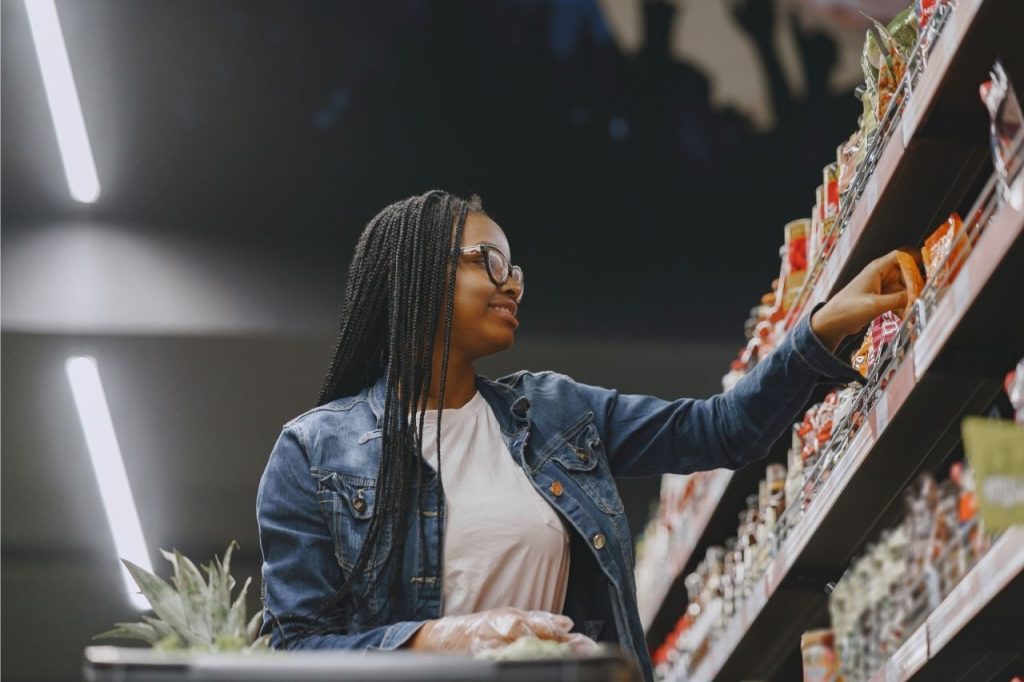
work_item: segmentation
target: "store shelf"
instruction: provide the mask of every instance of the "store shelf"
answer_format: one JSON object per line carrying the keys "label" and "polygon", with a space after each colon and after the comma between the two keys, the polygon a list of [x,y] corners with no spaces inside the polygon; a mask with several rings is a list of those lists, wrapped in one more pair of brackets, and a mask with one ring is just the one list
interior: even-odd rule
{"label": "store shelf", "polygon": [[987,679],[1021,654],[1020,642],[1012,639],[1015,635],[1019,639],[1019,608],[1024,602],[1024,528],[1016,527],[1004,533],[981,559],[882,668],[871,678],[871,682],[904,682],[921,679]]}
{"label": "store shelf", "polygon": [[[922,330],[917,345],[911,347],[867,417],[866,422],[780,548],[772,563],[697,669],[692,680],[769,678],[795,647],[801,633],[822,617],[826,604],[825,585],[840,576],[857,550],[898,512],[900,493],[920,471],[930,469],[945,458],[959,442],[959,423],[965,414],[976,413],[991,401],[1000,390],[999,372],[995,372],[991,358],[1018,356],[1024,347],[1024,326],[1019,317],[1006,311],[1024,309],[1024,293],[1019,280],[1024,268],[1024,213],[1003,205],[976,243],[961,270],[963,292],[948,291],[932,322]],[[976,344],[984,338],[988,347],[983,353]],[[980,366],[962,359],[982,357]]]}
{"label": "store shelf", "polygon": [[641,606],[641,617],[650,647],[658,646],[675,625],[687,604],[687,596],[684,584],[684,577],[694,571],[709,546],[719,543],[735,529],[737,514],[745,505],[746,497],[756,491],[758,480],[764,476],[764,465],[771,462],[785,462],[786,444],[779,441],[763,461],[736,471],[718,470],[709,473],[714,476],[691,522],[683,529],[684,535],[678,543],[678,551],[669,560],[665,576],[666,580],[659,590],[660,600],[645,599]]}
{"label": "store shelf", "polygon": [[906,244],[917,244],[969,197],[976,195],[991,169],[988,141],[988,117],[978,95],[979,84],[986,79],[995,59],[1000,56],[1009,65],[1024,65],[1024,41],[1019,40],[1019,26],[1024,25],[1024,4],[1016,0],[961,0],[947,21],[880,154],[874,170],[867,182],[835,247],[810,292],[809,305],[826,299],[849,281],[873,258]]}
{"label": "store shelf", "polygon": [[[984,410],[1001,390],[1001,379],[1024,351],[1024,321],[1016,311],[1024,310],[1024,212],[1003,205],[980,234],[953,285],[944,292],[868,414],[865,423],[820,488],[804,514],[790,530],[771,563],[696,665],[690,680],[768,679],[794,660],[802,631],[828,625],[826,585],[839,579],[853,558],[874,535],[900,518],[902,492],[921,472],[933,470],[959,447],[961,418]],[[884,143],[869,154],[871,175],[863,179],[840,214],[841,229],[829,258],[814,269],[794,315],[837,292],[871,260],[895,248],[920,243],[954,211],[963,209],[985,190],[992,171],[988,115],[977,94],[995,59],[1000,57],[1018,84],[1024,74],[1024,43],[1017,34],[1024,23],[1024,3],[1017,0],[960,0],[940,33],[924,67],[912,71],[902,108],[890,112]],[[647,632],[649,645],[659,645],[686,605],[680,578],[694,568],[702,548],[721,541],[735,530],[735,519],[745,496],[757,490],[755,481],[731,496],[724,492],[716,510],[701,509],[702,528],[697,531],[687,564],[674,581]],[[930,621],[916,631],[888,665],[881,679],[906,679],[928,670],[962,645],[930,650]],[[986,668],[977,651],[968,651],[965,664]],[[776,455],[788,449],[788,435],[775,447]],[[719,532],[716,519],[729,519],[732,525]]]}
{"label": "store shelf", "polygon": [[[705,534],[715,510],[722,508],[722,499],[733,478],[734,472],[729,470],[717,470],[708,473],[707,490],[696,506],[695,512],[688,523],[681,530],[681,536],[676,539],[676,550],[668,559],[663,583],[653,588],[651,594],[642,598],[639,605],[640,613],[645,632],[650,632],[653,624],[661,611],[668,611],[668,604],[675,604],[677,600],[668,598],[670,593],[675,597],[679,592],[688,567],[698,545]],[[665,628],[659,623],[656,629],[660,631]],[[665,614],[669,619],[672,615]]]}

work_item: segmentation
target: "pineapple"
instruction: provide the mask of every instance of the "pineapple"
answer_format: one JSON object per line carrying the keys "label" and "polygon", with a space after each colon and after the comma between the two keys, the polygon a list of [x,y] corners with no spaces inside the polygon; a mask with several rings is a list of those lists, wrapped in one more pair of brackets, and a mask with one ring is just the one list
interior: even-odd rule
{"label": "pineapple", "polygon": [[96,635],[93,639],[121,638],[142,640],[159,650],[189,650],[205,652],[264,650],[269,649],[269,635],[257,637],[263,613],[259,611],[247,624],[245,597],[252,578],[247,579],[238,596],[232,602],[231,593],[236,581],[230,574],[231,553],[239,545],[232,540],[225,553],[223,562],[215,556],[213,562],[202,567],[209,579],[207,584],[193,562],[176,550],[172,552],[161,550],[162,555],[174,565],[173,586],[131,562],[122,560],[157,616],[144,615],[142,623],[115,623],[115,629]]}

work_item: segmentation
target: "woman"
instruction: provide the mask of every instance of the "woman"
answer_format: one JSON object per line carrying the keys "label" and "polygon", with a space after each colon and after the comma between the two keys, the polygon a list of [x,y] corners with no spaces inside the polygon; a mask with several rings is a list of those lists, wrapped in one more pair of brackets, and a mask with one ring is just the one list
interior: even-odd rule
{"label": "woman", "polygon": [[349,271],[337,347],[315,408],[286,423],[270,457],[257,498],[263,565],[264,630],[277,648],[397,649],[471,653],[528,635],[586,647],[594,641],[614,642],[634,657],[648,680],[653,676],[637,609],[630,533],[613,478],[739,467],[759,459],[796,418],[816,385],[854,381],[859,375],[832,354],[839,342],[885,311],[902,308],[907,298],[893,254],[874,261],[835,297],[801,320],[777,349],[729,393],[706,400],[664,400],[580,384],[561,374],[522,372],[494,381],[475,375],[474,361],[512,347],[524,284],[522,269],[511,265],[508,238],[478,203],[435,190],[388,206],[371,221],[361,235]]}

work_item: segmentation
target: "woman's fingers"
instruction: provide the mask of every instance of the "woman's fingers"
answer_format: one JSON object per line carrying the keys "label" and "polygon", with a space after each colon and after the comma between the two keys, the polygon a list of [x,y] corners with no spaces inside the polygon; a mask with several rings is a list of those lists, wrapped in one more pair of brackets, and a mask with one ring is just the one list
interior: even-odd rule
{"label": "woman's fingers", "polygon": [[908,292],[905,290],[893,293],[885,294],[881,294],[874,297],[875,311],[875,317],[884,313],[892,311],[901,312],[906,308],[908,297]]}
{"label": "woman's fingers", "polygon": [[527,614],[526,622],[537,638],[563,641],[567,639],[572,625],[572,620],[564,616],[541,611],[532,611]]}
{"label": "woman's fingers", "polygon": [[575,654],[590,654],[596,652],[601,647],[593,640],[580,633],[571,633],[567,640],[571,651]]}

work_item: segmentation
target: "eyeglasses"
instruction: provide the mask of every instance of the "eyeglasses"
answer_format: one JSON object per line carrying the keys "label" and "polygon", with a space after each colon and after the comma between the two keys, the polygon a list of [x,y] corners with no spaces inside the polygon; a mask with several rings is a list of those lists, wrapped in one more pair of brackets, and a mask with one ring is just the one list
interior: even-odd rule
{"label": "eyeglasses", "polygon": [[524,278],[522,268],[512,265],[502,251],[494,245],[482,243],[471,246],[457,248],[456,251],[464,255],[482,255],[486,270],[489,278],[494,285],[499,288],[505,285],[510,278],[514,281],[518,289],[518,293],[515,299],[517,303],[522,300],[524,289]]}

